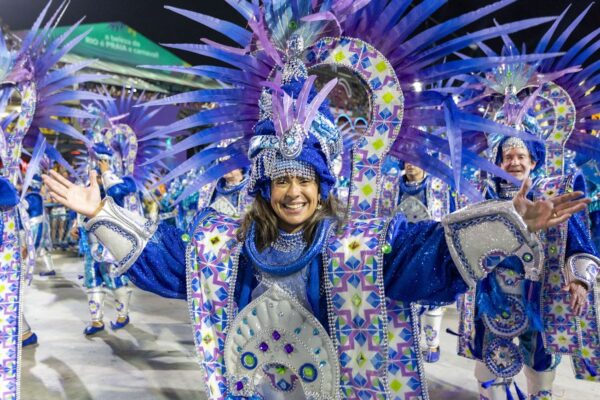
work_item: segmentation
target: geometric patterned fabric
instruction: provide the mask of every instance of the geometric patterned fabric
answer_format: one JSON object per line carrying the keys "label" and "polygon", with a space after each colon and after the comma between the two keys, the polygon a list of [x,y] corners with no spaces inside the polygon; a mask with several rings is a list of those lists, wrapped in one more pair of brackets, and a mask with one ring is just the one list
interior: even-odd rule
{"label": "geometric patterned fabric", "polygon": [[[392,399],[427,399],[426,391],[422,385],[423,373],[419,350],[415,309],[407,304],[386,300],[383,293],[382,250],[388,225],[380,219],[350,223],[341,234],[332,229],[323,258],[329,283],[326,287],[330,330],[340,361],[340,383],[342,398],[359,400]],[[196,347],[207,376],[207,392],[210,399],[224,399],[228,389],[227,373],[223,356],[226,332],[237,312],[237,305],[232,301],[241,247],[235,237],[240,222],[234,219],[217,213],[204,213],[201,219],[194,222],[195,229],[186,253],[188,300]]]}

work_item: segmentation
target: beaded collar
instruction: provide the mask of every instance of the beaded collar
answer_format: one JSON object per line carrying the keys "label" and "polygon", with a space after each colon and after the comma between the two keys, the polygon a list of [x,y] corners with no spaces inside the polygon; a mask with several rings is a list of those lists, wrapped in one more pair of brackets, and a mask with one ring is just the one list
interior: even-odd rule
{"label": "beaded collar", "polygon": [[279,229],[279,235],[276,240],[271,246],[272,248],[281,252],[288,253],[297,251],[300,249],[304,250],[307,244],[303,237],[304,233],[304,229],[294,233],[288,233]]}
{"label": "beaded collar", "polygon": [[518,192],[520,188],[517,186],[511,183],[507,182],[500,182],[498,186],[498,197],[502,199],[508,200],[512,200],[516,195]]}
{"label": "beaded collar", "polygon": [[305,267],[313,258],[316,254],[320,252],[324,244],[329,228],[332,224],[332,219],[325,219],[319,223],[316,231],[314,240],[311,244],[306,246],[304,250],[297,259],[285,264],[271,264],[267,263],[256,248],[255,237],[255,223],[252,223],[244,244],[244,251],[251,261],[260,271],[279,276],[286,276],[296,272]]}
{"label": "beaded collar", "polygon": [[428,176],[425,176],[424,179],[419,182],[408,182],[403,176],[400,180],[400,188],[403,194],[404,193],[410,195],[415,195],[421,191],[422,191],[428,179]]}
{"label": "beaded collar", "polygon": [[216,192],[222,195],[227,195],[239,190],[245,186],[249,178],[245,177],[244,178],[240,183],[233,185],[227,185],[226,180],[224,179],[219,180],[216,186],[215,187]]}

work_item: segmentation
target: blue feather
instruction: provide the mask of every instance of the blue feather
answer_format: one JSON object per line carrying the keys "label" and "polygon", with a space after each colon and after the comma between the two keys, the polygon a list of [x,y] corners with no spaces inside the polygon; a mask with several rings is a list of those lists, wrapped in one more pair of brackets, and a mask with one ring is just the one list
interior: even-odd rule
{"label": "blue feather", "polygon": [[231,158],[209,168],[203,173],[196,178],[194,182],[187,186],[175,203],[176,204],[197,192],[204,186],[209,183],[218,179],[225,174],[236,169],[247,168],[250,166],[250,162],[247,158],[239,157]]}
{"label": "blue feather", "polygon": [[202,145],[221,142],[223,140],[237,138],[242,136],[250,132],[254,124],[250,122],[248,123],[227,123],[213,126],[196,133],[176,144],[169,150],[147,161],[147,163],[153,162],[159,159],[165,158],[186,150]]}
{"label": "blue feather", "polygon": [[238,106],[224,106],[215,109],[205,110],[185,118],[165,127],[159,129],[151,134],[149,138],[153,138],[163,136],[170,133],[176,132],[195,127],[216,123],[223,123],[233,121],[249,121],[256,120],[256,111],[255,107],[248,107],[248,109],[242,109]]}
{"label": "blue feather", "polygon": [[[461,28],[486,16],[516,1],[517,0],[503,0],[462,15],[439,24],[423,32],[418,34],[406,42],[401,44],[393,53],[396,57],[403,57],[411,53],[424,46],[428,46],[433,42],[441,39]],[[386,30],[390,28],[388,26]]]}

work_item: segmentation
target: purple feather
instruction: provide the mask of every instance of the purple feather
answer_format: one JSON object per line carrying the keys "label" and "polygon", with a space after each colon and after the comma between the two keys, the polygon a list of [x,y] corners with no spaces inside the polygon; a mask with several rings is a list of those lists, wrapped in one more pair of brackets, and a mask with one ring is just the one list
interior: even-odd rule
{"label": "purple feather", "polygon": [[243,136],[252,130],[253,123],[225,123],[202,130],[202,134],[192,135],[183,140],[175,145],[169,150],[157,155],[146,162],[149,163],[162,159],[198,146],[206,145],[212,143],[218,143],[224,140],[236,138]]}
{"label": "purple feather", "polygon": [[231,39],[243,47],[245,47],[249,45],[252,38],[252,33],[240,27],[233,23],[199,13],[178,8],[170,6],[165,6],[165,8],[184,16],[216,31]]}
{"label": "purple feather", "polygon": [[223,175],[236,169],[245,168],[250,167],[250,162],[247,158],[241,157],[236,157],[234,158],[230,158],[213,167],[209,167],[206,171],[198,176],[181,194],[178,198],[175,203],[176,204],[202,189],[205,185],[217,180]]}
{"label": "purple feather", "polygon": [[338,81],[336,77],[323,86],[323,87],[315,97],[314,97],[309,106],[306,114],[306,118],[304,124],[304,129],[308,130],[314,119],[319,108],[323,102],[336,85]]}
{"label": "purple feather", "polygon": [[22,192],[21,199],[23,199],[25,195],[33,177],[37,171],[46,146],[46,141],[43,135],[39,134],[37,137],[36,143],[32,155],[23,183],[23,187]]}

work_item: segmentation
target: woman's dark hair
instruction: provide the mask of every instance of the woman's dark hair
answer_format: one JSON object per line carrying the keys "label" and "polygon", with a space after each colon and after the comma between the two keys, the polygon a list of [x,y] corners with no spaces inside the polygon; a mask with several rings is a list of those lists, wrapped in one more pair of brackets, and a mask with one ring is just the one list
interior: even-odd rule
{"label": "woman's dark hair", "polygon": [[[240,229],[238,230],[237,237],[240,242],[243,242],[252,224],[255,223],[255,228],[256,246],[258,250],[262,250],[273,243],[279,235],[278,218],[270,204],[258,193],[250,208],[244,215]],[[339,207],[337,199],[331,194],[327,200],[321,202],[321,209],[317,209],[311,217],[304,223],[304,240],[308,243],[312,243],[315,232],[319,222],[327,218],[333,218],[338,219],[338,213]]]}

